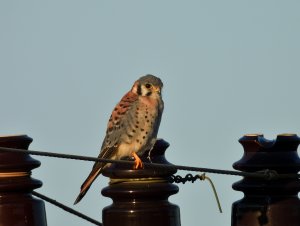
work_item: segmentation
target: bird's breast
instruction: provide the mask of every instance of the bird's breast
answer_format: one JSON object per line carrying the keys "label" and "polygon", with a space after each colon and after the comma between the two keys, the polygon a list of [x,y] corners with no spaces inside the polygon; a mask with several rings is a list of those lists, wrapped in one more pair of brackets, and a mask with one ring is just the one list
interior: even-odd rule
{"label": "bird's breast", "polygon": [[121,159],[122,157],[131,156],[132,154],[132,152],[137,152],[141,149],[141,145],[137,142],[134,142],[130,143],[123,143],[119,145],[117,153],[117,159]]}
{"label": "bird's breast", "polygon": [[160,118],[159,101],[153,98],[145,97],[140,97],[136,103],[136,104],[132,106],[124,117],[123,122],[124,126],[122,130],[121,137],[117,153],[117,158],[119,159],[126,156],[130,156],[134,152],[139,153],[137,154],[142,155],[146,150],[151,149],[156,139]]}

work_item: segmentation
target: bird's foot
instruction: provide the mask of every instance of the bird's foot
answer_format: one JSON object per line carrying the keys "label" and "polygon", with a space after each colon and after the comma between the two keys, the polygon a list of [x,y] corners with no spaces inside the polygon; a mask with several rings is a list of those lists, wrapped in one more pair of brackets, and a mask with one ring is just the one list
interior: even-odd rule
{"label": "bird's foot", "polygon": [[134,159],[135,163],[133,167],[133,169],[143,169],[144,167],[144,166],[141,160],[135,152],[132,152],[132,156],[133,156],[135,160]]}

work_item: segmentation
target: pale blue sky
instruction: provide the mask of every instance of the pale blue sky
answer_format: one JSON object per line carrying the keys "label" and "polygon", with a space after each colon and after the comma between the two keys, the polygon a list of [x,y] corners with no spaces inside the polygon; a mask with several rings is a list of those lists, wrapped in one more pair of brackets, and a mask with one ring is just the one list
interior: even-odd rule
{"label": "pale blue sky", "polygon": [[[95,1],[63,0],[41,1],[1,1],[0,6],[0,98],[1,102],[0,121],[0,134],[26,133],[34,139],[30,149],[93,156],[97,156],[111,111],[122,95],[130,89],[134,81],[142,75],[150,73],[160,77],[165,85],[163,94],[165,105],[159,136],[171,143],[167,154],[168,160],[175,164],[232,169],[232,163],[240,159],[243,151],[237,139],[247,133],[264,133],[267,138],[274,139],[278,133],[290,132],[300,134],[299,116],[300,48],[300,1],[259,0],[161,1]],[[179,194],[172,196],[171,201],[181,206],[181,225],[230,225],[231,203],[242,197],[241,193],[232,190],[231,186],[239,177],[209,175],[214,180],[225,213],[219,214],[209,185],[205,182],[181,185]],[[80,185],[89,172],[93,163],[76,161],[35,157],[42,162],[42,167],[33,171],[33,176],[45,184],[38,191],[71,206],[78,193]],[[84,199],[75,208],[101,221],[101,210],[111,202],[108,198],[101,197],[100,190],[107,185],[108,180],[101,176],[94,184]],[[83,221],[46,203],[48,225],[89,225]]]}

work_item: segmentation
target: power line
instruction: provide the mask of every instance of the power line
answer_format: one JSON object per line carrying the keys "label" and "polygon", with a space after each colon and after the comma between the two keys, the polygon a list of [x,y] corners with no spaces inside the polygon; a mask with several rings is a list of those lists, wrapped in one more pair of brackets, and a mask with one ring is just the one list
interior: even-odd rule
{"label": "power line", "polygon": [[[143,163],[145,168],[160,169],[179,170],[199,172],[202,172],[218,174],[238,176],[249,177],[253,178],[271,180],[273,179],[292,178],[296,179],[300,177],[300,174],[279,174],[274,170],[270,170],[268,169],[260,171],[252,172],[242,172],[238,171],[217,169],[209,168],[198,167],[177,165],[166,164],[152,163]],[[133,161],[123,160],[116,160],[100,158],[85,156],[78,155],[57,153],[51,152],[37,151],[21,149],[10,148],[4,147],[0,147],[0,151],[9,152],[37,155],[38,156],[42,156],[60,158],[77,160],[108,163],[113,163],[127,165],[133,165],[134,163]]]}
{"label": "power line", "polygon": [[57,201],[39,193],[38,192],[32,191],[32,193],[33,195],[42,199],[45,201],[46,201],[72,214],[77,216],[94,224],[100,226],[102,226],[102,223],[99,222],[77,211]]}

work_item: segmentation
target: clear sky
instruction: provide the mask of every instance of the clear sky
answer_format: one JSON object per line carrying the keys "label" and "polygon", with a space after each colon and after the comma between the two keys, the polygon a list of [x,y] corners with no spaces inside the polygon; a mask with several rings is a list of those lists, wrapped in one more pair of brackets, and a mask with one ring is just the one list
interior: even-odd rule
{"label": "clear sky", "polygon": [[[300,112],[299,98],[300,70],[300,1],[258,0],[225,0],[194,1],[164,0],[108,1],[96,0],[7,1],[1,0],[0,5],[0,134],[27,134],[34,139],[30,149],[93,156],[97,156],[105,132],[107,121],[114,106],[131,87],[134,81],[142,75],[151,73],[161,78],[165,84],[163,94],[165,109],[158,137],[165,138],[171,145],[167,152],[168,161],[176,164],[227,169],[232,169],[232,164],[241,158],[243,150],[237,140],[245,133],[263,133],[268,139],[274,139],[277,134],[287,132],[300,134],[299,116]],[[211,189],[207,182],[180,185],[180,193],[169,199],[181,207],[181,221],[183,226],[202,225],[230,225],[231,204],[242,197],[241,192],[233,191],[230,185],[241,178],[229,176],[209,175],[215,183],[225,213],[219,214]],[[79,191],[80,186],[92,167],[93,163],[41,157],[34,157],[42,162],[41,167],[33,171],[33,177],[43,181],[43,187],[38,191],[71,206]],[[101,176],[95,182],[86,196],[75,208],[101,221],[101,209],[110,204],[110,199],[101,196],[100,190],[107,185],[108,180]],[[48,225],[87,225],[89,224],[46,203]],[[179,172],[182,176],[187,172]]]}

